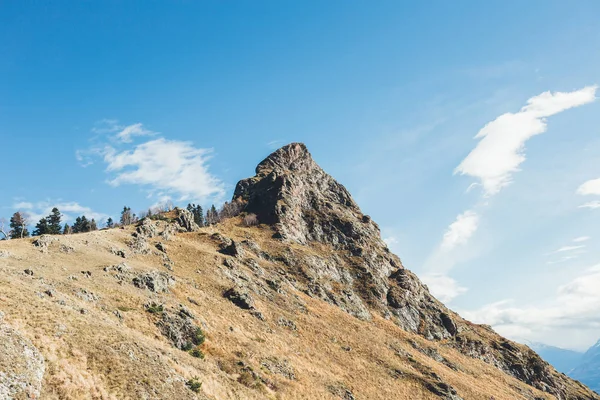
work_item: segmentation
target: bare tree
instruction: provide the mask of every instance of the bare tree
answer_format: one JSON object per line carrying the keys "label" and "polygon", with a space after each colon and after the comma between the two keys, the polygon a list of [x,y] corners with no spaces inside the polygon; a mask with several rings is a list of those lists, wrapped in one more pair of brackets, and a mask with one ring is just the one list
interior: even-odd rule
{"label": "bare tree", "polygon": [[4,237],[0,240],[7,240],[9,237],[10,232],[8,230],[6,226],[7,224],[7,222],[5,218],[0,218],[0,234],[4,235],[2,236]]}
{"label": "bare tree", "polygon": [[246,226],[255,226],[259,224],[259,222],[258,218],[256,214],[251,213],[244,216],[243,220],[243,224]]}

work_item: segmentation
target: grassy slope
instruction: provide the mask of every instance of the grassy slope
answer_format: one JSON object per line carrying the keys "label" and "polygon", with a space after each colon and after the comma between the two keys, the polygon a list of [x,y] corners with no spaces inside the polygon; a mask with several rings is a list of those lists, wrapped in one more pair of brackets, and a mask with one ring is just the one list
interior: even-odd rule
{"label": "grassy slope", "polygon": [[[283,288],[286,294],[275,294],[269,299],[255,295],[257,307],[267,319],[262,321],[223,298],[222,292],[234,284],[221,273],[223,256],[209,233],[218,232],[235,239],[251,238],[272,255],[282,251],[283,245],[270,239],[269,228],[239,226],[235,219],[215,228],[203,228],[202,232],[179,234],[166,244],[168,254],[176,265],[171,273],[178,281],[169,294],[155,294],[118,281],[102,268],[124,261],[135,270],[166,271],[158,254],[130,256],[125,260],[109,252],[110,247],[126,248],[132,229],[117,229],[60,237],[45,254],[33,247],[31,239],[0,242],[0,250],[8,250],[12,256],[0,259],[0,310],[6,313],[6,320],[34,343],[47,360],[42,399],[114,399],[169,398],[260,399],[269,398],[302,399],[337,398],[331,393],[350,389],[357,399],[439,399],[424,384],[435,374],[454,387],[463,399],[521,399],[524,391],[543,398],[551,398],[486,364],[463,355],[438,343],[434,343],[401,330],[389,321],[376,317],[371,321],[361,321],[324,302],[310,298],[288,286]],[[206,358],[201,360],[173,347],[160,333],[154,324],[157,317],[144,311],[143,305],[150,299],[175,308],[181,303],[193,311],[208,337],[203,347]],[[291,380],[262,366],[264,359],[287,360],[296,377]],[[415,350],[409,340],[434,349],[458,367],[456,371]],[[195,376],[203,383],[201,394],[195,394],[185,386],[185,381]],[[280,316],[295,322],[297,331],[276,324]],[[87,301],[77,296],[82,289],[92,292],[99,300]],[[282,267],[257,258],[257,262],[267,271]],[[300,251],[320,253],[324,248],[298,247]],[[64,253],[59,250],[61,244],[73,247],[74,252]],[[250,373],[248,367],[265,380],[266,385]],[[43,294],[48,288],[55,288],[53,297]],[[35,272],[32,277],[22,273],[27,267]],[[89,279],[80,271],[92,271]],[[307,312],[303,313],[299,304],[305,304]],[[118,309],[123,320],[114,315]],[[249,268],[246,275],[253,276]]]}

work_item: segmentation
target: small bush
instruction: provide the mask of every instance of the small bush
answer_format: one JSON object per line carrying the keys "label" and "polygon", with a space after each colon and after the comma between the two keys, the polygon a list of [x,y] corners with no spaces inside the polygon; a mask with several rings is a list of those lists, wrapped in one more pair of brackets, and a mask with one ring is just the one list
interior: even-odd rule
{"label": "small bush", "polygon": [[190,355],[191,355],[196,358],[204,359],[204,354],[200,349],[196,348],[190,351]]}
{"label": "small bush", "polygon": [[244,216],[243,220],[243,224],[246,226],[255,226],[259,224],[259,221],[257,215],[253,213],[251,213]]}
{"label": "small bush", "polygon": [[186,386],[191,390],[196,393],[199,393],[202,386],[202,384],[197,377],[194,377],[186,382]]}
{"label": "small bush", "polygon": [[193,345],[194,344],[198,346],[202,345],[205,341],[205,335],[201,328],[199,327],[197,327],[193,337],[192,338]]}
{"label": "small bush", "polygon": [[152,314],[159,314],[164,312],[164,308],[162,304],[161,304],[154,303],[154,302],[147,306],[146,307],[146,311]]}
{"label": "small bush", "polygon": [[186,343],[182,345],[181,350],[186,351],[186,352],[191,350],[193,348],[193,344],[189,342],[186,342]]}

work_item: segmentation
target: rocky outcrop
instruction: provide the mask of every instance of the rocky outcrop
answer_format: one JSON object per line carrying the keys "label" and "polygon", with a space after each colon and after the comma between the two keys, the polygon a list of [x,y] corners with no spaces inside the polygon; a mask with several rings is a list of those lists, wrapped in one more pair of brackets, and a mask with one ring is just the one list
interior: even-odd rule
{"label": "rocky outcrop", "polygon": [[[377,224],[368,216],[363,214],[346,189],[316,164],[304,144],[292,143],[276,151],[258,164],[255,176],[239,181],[232,200],[245,203],[245,212],[256,214],[261,224],[270,224],[274,231],[274,238],[312,248],[322,246],[331,249],[316,256],[311,251],[301,252],[290,249],[277,259],[288,268],[285,273],[293,276],[292,283],[299,289],[312,296],[325,300],[362,319],[367,319],[374,313],[390,318],[403,329],[419,334],[430,340],[440,340],[468,355],[493,365],[510,375],[560,399],[600,398],[584,389],[588,397],[580,397],[581,385],[558,373],[528,348],[508,341],[487,328],[469,323],[447,308],[430,294],[428,288],[411,272],[404,268],[399,258],[390,252],[382,239]],[[431,389],[445,398],[458,398],[451,388],[439,385]],[[225,295],[237,305],[241,297],[231,292]]]}
{"label": "rocky outcrop", "polygon": [[176,220],[177,224],[181,227],[181,229],[187,232],[194,232],[200,229],[198,225],[195,222],[193,214],[187,209],[176,209],[177,215]]}
{"label": "rocky outcrop", "polygon": [[34,399],[39,398],[45,369],[44,359],[36,347],[27,339],[9,325],[3,322],[4,315],[0,311],[0,399]]}

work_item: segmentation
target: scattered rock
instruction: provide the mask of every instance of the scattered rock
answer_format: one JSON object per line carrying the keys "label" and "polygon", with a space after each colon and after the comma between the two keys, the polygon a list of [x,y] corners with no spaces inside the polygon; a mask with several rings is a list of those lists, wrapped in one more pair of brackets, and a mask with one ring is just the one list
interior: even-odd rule
{"label": "scattered rock", "polygon": [[113,254],[123,258],[126,258],[127,256],[125,250],[116,248],[115,247],[111,247],[109,251]]}
{"label": "scattered rock", "polygon": [[160,252],[165,253],[167,252],[165,245],[161,242],[158,242],[155,246]]}
{"label": "scattered rock", "polygon": [[200,327],[196,326],[189,317],[179,312],[174,314],[170,312],[166,311],[161,313],[161,317],[156,323],[157,326],[162,334],[172,342],[175,347],[185,351],[189,350],[195,346],[201,345],[204,341],[205,337]]}
{"label": "scattered rock", "polygon": [[236,242],[233,240],[231,240],[231,243],[221,248],[220,251],[222,254],[229,255],[234,257],[239,258],[243,257],[244,253],[244,251],[240,245]]}
{"label": "scattered rock", "polygon": [[74,248],[70,246],[63,244],[61,244],[59,248],[60,251],[64,253],[72,253],[74,250]]}
{"label": "scattered rock", "polygon": [[49,235],[42,235],[32,242],[35,247],[39,247],[42,252],[47,252],[49,245],[56,239]]}
{"label": "scattered rock", "polygon": [[81,271],[81,273],[84,277],[89,278],[91,278],[92,274],[92,272],[90,271]]}
{"label": "scattered rock", "polygon": [[140,254],[145,255],[150,253],[150,248],[147,242],[144,237],[140,236],[138,236],[133,238],[129,244],[129,248],[131,249],[134,254]]}
{"label": "scattered rock", "polygon": [[98,301],[99,297],[93,293],[85,289],[81,289],[76,292],[77,296],[81,299],[89,302],[93,302]]}
{"label": "scattered rock", "polygon": [[224,293],[224,297],[225,297],[232,302],[237,306],[243,309],[250,310],[255,309],[254,300],[247,290],[240,288],[230,288]]}
{"label": "scattered rock", "polygon": [[134,277],[132,281],[133,285],[141,289],[147,289],[153,292],[168,292],[170,287],[175,284],[175,278],[165,273],[161,272],[153,271],[142,273]]}
{"label": "scattered rock", "polygon": [[297,327],[294,321],[287,319],[282,316],[277,320],[277,324],[282,327],[295,331],[297,330]]}
{"label": "scattered rock", "polygon": [[33,276],[34,274],[34,272],[30,269],[25,269],[24,272],[27,275]]}
{"label": "scattered rock", "polygon": [[339,382],[330,385],[327,387],[330,392],[335,396],[336,396],[341,399],[346,400],[355,400],[355,398],[352,392],[344,383]]}
{"label": "scattered rock", "polygon": [[0,250],[0,258],[6,258],[10,257],[10,253],[6,250]]}
{"label": "scattered rock", "polygon": [[124,262],[117,265],[107,266],[102,269],[106,272],[115,271],[116,271],[120,273],[125,273],[131,271],[131,268]]}
{"label": "scattered rock", "polygon": [[295,380],[296,378],[294,370],[290,364],[288,360],[282,360],[275,357],[265,358],[266,359],[261,360],[261,365],[269,371],[275,374],[281,375],[287,379],[291,380]]}

